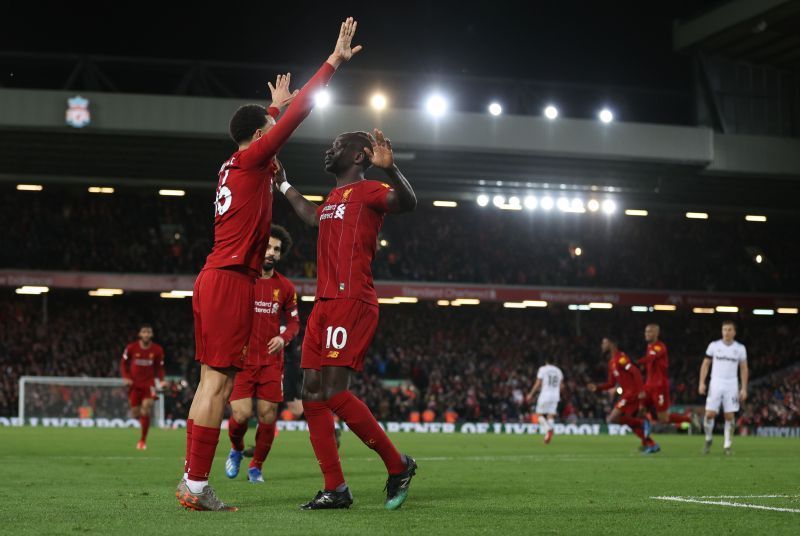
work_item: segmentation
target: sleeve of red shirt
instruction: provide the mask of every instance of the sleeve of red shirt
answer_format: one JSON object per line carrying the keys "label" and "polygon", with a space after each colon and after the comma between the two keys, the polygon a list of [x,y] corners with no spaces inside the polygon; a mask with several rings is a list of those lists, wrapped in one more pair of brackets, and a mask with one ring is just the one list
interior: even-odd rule
{"label": "sleeve of red shirt", "polygon": [[325,62],[316,73],[303,87],[283,114],[278,122],[260,138],[254,142],[239,155],[239,164],[243,167],[260,167],[268,164],[291,135],[299,126],[312,110],[314,101],[314,94],[328,83],[335,71],[333,66]]}
{"label": "sleeve of red shirt", "polygon": [[132,379],[130,372],[130,364],[128,354],[128,347],[126,346],[123,352],[122,357],[120,363],[120,370],[121,374],[124,379]]}
{"label": "sleeve of red shirt", "polygon": [[597,386],[597,390],[602,391],[606,390],[611,389],[616,385],[616,380],[613,375],[613,364],[609,363],[607,379],[606,383]]}
{"label": "sleeve of red shirt", "polygon": [[388,202],[388,195],[392,188],[388,184],[376,181],[369,181],[364,187],[363,201],[367,206],[380,213],[386,213],[389,211]]}
{"label": "sleeve of red shirt", "polygon": [[296,290],[293,284],[287,282],[287,290],[284,294],[286,297],[283,306],[283,310],[286,320],[286,328],[284,332],[281,336],[287,346],[299,333],[300,323],[300,319],[299,315]]}
{"label": "sleeve of red shirt", "polygon": [[643,379],[641,372],[639,368],[635,366],[631,366],[628,372],[630,372],[633,377],[634,382],[634,386],[637,391],[637,393],[641,392],[644,388],[644,384]]}
{"label": "sleeve of red shirt", "polygon": [[164,351],[162,347],[159,347],[159,352],[154,363],[154,371],[155,377],[159,379],[160,381],[164,381],[165,377],[164,356]]}
{"label": "sleeve of red shirt", "polygon": [[645,355],[638,360],[638,364],[641,365],[646,365],[655,360],[659,357],[658,354],[652,354],[648,351]]}

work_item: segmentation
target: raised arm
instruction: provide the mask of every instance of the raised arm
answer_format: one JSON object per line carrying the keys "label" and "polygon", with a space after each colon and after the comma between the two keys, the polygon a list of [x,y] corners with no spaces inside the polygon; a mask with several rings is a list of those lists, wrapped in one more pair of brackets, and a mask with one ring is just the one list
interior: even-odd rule
{"label": "raised arm", "polygon": [[286,177],[285,169],[279,161],[278,164],[279,168],[275,176],[275,185],[278,190],[282,192],[302,221],[308,225],[314,227],[319,226],[319,218],[317,213],[318,205],[308,200],[294,187],[289,184]]}
{"label": "raised arm", "polygon": [[387,176],[387,181],[393,189],[387,195],[386,200],[389,211],[394,213],[407,212],[414,210],[417,204],[417,198],[410,184],[394,162],[391,142],[380,130],[374,129],[374,136],[370,135],[372,149],[364,148],[372,164],[376,167],[383,169]]}
{"label": "raised arm", "polygon": [[710,357],[705,357],[702,363],[701,367],[698,387],[698,391],[700,395],[706,395],[706,381],[712,362]]}
{"label": "raised arm", "polygon": [[327,84],[341,63],[348,61],[363,48],[359,45],[351,48],[352,40],[358,23],[351,17],[342,23],[337,41],[333,52],[312,78],[303,87],[298,93],[293,93],[291,102],[279,121],[260,138],[254,142],[238,157],[241,164],[249,167],[261,165],[265,165],[269,162],[311,111],[313,107],[315,93]]}

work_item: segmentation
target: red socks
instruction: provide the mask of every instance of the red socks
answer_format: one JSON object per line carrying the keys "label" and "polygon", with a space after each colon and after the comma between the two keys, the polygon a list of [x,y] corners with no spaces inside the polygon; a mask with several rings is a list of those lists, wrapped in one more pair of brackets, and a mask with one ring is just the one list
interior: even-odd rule
{"label": "red socks", "polygon": [[191,436],[191,448],[190,459],[188,471],[190,480],[199,481],[203,481],[208,480],[208,478],[219,439],[220,428],[211,428],[193,424]]}
{"label": "red socks", "polygon": [[309,430],[310,439],[314,452],[324,476],[324,488],[329,491],[334,490],[345,482],[338,454],[335,438],[335,431],[333,415],[325,402],[303,401],[303,407]]}
{"label": "red socks", "polygon": [[377,452],[383,461],[390,475],[402,473],[406,468],[403,458],[365,404],[349,391],[343,391],[328,400],[327,405],[362,441],[366,445]]}
{"label": "red socks", "polygon": [[669,416],[669,422],[673,424],[691,423],[691,418],[685,415],[677,413],[670,413]]}
{"label": "red socks", "polygon": [[256,441],[253,458],[250,464],[250,467],[255,467],[260,470],[262,469],[262,465],[270,450],[274,440],[276,427],[275,423],[269,424],[259,423],[256,432]]}
{"label": "red socks", "polygon": [[625,416],[624,415],[620,417],[619,422],[620,424],[627,425],[632,429],[636,436],[640,438],[643,445],[649,446],[655,443],[650,439],[645,437],[643,427],[644,421],[640,418]]}
{"label": "red socks", "polygon": [[186,447],[185,460],[184,473],[188,473],[189,461],[191,452],[192,436],[193,423],[193,419],[187,419],[186,432]]}
{"label": "red socks", "polygon": [[149,430],[150,422],[150,415],[146,416],[139,416],[139,420],[141,428],[141,441],[146,441],[147,435]]}
{"label": "red socks", "polygon": [[229,436],[233,449],[242,452],[244,449],[244,444],[243,439],[248,429],[248,423],[246,420],[244,423],[240,424],[231,417],[230,416],[228,430]]}

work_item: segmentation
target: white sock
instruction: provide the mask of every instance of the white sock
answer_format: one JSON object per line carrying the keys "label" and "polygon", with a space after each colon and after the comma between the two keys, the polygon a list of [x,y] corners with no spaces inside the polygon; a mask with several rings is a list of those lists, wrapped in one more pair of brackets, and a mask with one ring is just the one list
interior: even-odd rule
{"label": "white sock", "polygon": [[710,441],[712,440],[714,425],[714,420],[706,416],[704,423],[705,437],[706,441]]}
{"label": "white sock", "polygon": [[549,428],[548,426],[549,424],[548,420],[546,418],[540,417],[539,422],[542,434],[546,434],[548,432]]}
{"label": "white sock", "polygon": [[204,488],[208,485],[208,480],[201,481],[197,481],[193,480],[187,478],[186,482],[189,489],[193,494],[198,494],[202,492]]}
{"label": "white sock", "polygon": [[183,480],[188,480],[188,472],[184,472],[183,475]]}
{"label": "white sock", "polygon": [[554,430],[554,418],[550,418],[546,420],[549,428],[549,430]]}
{"label": "white sock", "polygon": [[724,448],[730,448],[732,443],[732,437],[731,439],[734,424],[732,420],[725,420],[724,425]]}

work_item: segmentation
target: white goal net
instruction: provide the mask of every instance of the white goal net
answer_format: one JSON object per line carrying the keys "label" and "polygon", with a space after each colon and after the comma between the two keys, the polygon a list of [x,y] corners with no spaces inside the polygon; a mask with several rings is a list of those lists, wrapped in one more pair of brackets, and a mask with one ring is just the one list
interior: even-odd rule
{"label": "white goal net", "polygon": [[[59,377],[33,376],[22,376],[19,382],[19,423],[36,426],[94,427],[118,427],[139,426],[138,420],[131,419],[128,398],[128,390],[121,378]],[[160,396],[154,401],[153,414],[153,425],[164,427],[164,397]]]}

